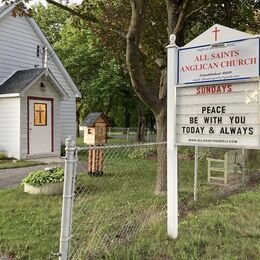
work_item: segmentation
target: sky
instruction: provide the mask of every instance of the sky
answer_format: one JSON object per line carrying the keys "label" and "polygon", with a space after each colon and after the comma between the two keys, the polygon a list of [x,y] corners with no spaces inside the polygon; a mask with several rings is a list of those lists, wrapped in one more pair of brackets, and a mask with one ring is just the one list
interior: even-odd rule
{"label": "sky", "polygon": [[[34,0],[30,1],[29,5],[33,5],[33,4],[41,2],[41,3],[46,4],[46,1],[44,0]],[[79,4],[83,1],[81,0],[69,0],[71,4],[72,3],[76,3]],[[0,0],[0,3],[2,3],[2,0]]]}
{"label": "sky", "polygon": [[[46,4],[46,1],[44,0],[32,0],[31,2],[30,0],[30,5],[32,5],[38,2],[40,2],[44,4]],[[81,0],[71,0],[68,2],[73,3],[80,3],[83,1]]]}

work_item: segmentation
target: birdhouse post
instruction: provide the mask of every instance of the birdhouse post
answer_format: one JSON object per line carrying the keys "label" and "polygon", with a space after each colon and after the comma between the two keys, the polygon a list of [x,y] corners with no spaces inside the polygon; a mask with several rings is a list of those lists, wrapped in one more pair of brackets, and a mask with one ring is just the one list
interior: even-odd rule
{"label": "birdhouse post", "polygon": [[101,147],[107,142],[107,128],[111,125],[103,113],[97,112],[89,113],[81,125],[84,129],[84,143],[93,146],[89,150],[87,161],[88,165],[88,175],[96,175],[100,176],[103,175],[104,155],[104,148]]}

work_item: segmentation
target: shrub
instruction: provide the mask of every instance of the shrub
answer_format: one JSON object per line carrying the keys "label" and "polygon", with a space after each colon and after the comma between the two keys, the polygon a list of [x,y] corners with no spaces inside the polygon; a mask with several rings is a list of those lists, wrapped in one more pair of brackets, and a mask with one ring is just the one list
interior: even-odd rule
{"label": "shrub", "polygon": [[157,149],[154,147],[143,147],[136,149],[127,156],[131,159],[143,159],[154,158],[157,154]]}
{"label": "shrub", "polygon": [[54,183],[63,182],[64,180],[64,169],[60,167],[58,167],[53,169],[47,170],[40,170],[32,172],[22,181],[22,184],[29,184],[33,186],[37,187],[41,186],[46,183]]}
{"label": "shrub", "polygon": [[209,157],[212,158],[216,158],[217,156],[214,152],[212,148],[204,147],[199,147],[198,152],[198,159],[201,160],[207,160],[205,159]]}
{"label": "shrub", "polygon": [[[224,156],[224,152],[222,150],[213,148],[205,147],[199,147],[198,152],[198,160],[202,161],[209,157],[212,158],[221,158]],[[179,149],[179,159],[186,160],[194,159],[195,155],[195,147],[193,146],[181,146]]]}
{"label": "shrub", "polygon": [[5,152],[0,152],[0,160],[8,160],[9,158]]}
{"label": "shrub", "polygon": [[178,158],[182,160],[189,160],[194,159],[194,147],[190,146],[181,146],[178,151],[179,151],[179,156]]}

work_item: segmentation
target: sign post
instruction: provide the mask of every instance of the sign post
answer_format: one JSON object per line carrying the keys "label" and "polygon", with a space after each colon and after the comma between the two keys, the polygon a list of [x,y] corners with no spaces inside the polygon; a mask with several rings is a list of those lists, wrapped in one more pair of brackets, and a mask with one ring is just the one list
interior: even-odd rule
{"label": "sign post", "polygon": [[167,232],[169,236],[173,238],[177,238],[178,234],[178,160],[177,156],[178,154],[176,142],[176,113],[176,94],[177,72],[177,61],[178,47],[175,43],[176,35],[171,35],[170,40],[170,45],[167,46],[168,57],[167,64]]}

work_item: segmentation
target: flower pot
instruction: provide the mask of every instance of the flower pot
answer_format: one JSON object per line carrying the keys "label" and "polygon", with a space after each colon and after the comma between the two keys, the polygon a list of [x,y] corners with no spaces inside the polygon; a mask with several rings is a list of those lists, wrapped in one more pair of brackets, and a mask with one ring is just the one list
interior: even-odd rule
{"label": "flower pot", "polygon": [[41,186],[36,187],[26,183],[24,185],[24,192],[31,194],[38,195],[38,194],[47,195],[59,195],[63,194],[63,182],[58,182],[60,183],[48,183],[44,184]]}

